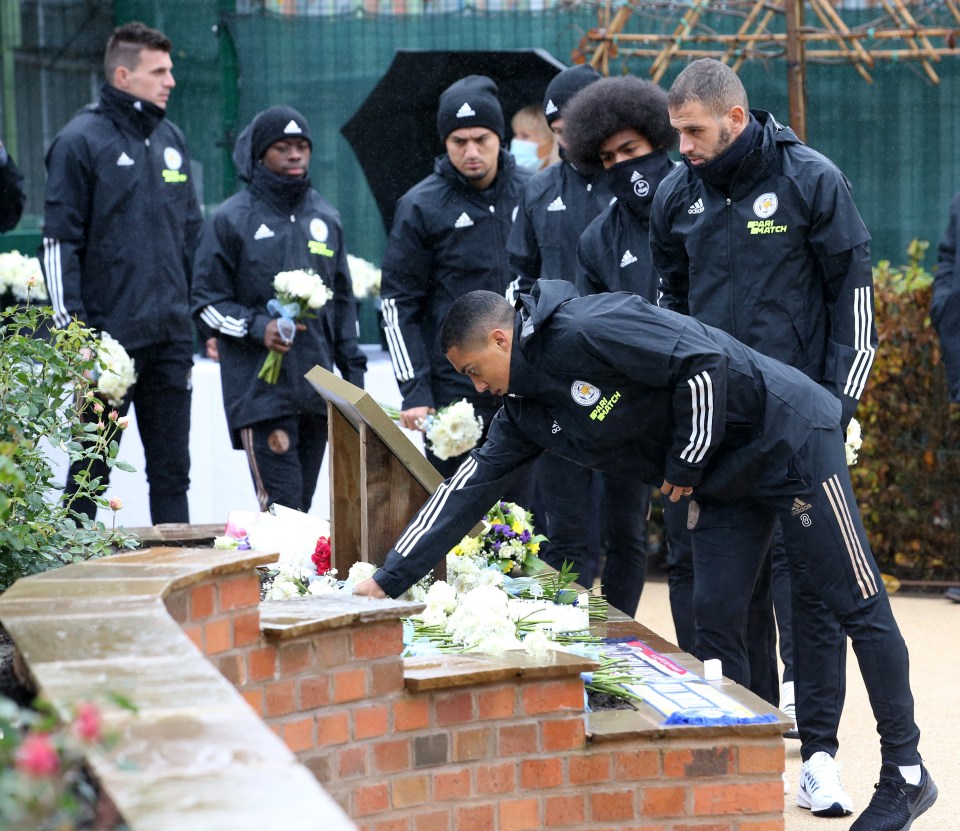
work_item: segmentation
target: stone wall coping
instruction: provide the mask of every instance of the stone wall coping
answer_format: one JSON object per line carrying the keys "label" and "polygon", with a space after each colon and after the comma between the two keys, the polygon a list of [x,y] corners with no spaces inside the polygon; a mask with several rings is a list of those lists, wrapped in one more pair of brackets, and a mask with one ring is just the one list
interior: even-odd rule
{"label": "stone wall coping", "polygon": [[571,677],[596,668],[597,664],[593,661],[570,653],[551,650],[543,655],[533,656],[519,650],[494,655],[475,652],[413,657],[404,659],[404,681],[406,689],[417,692],[498,682],[520,677],[530,680]]}
{"label": "stone wall coping", "polygon": [[[96,777],[132,831],[207,831],[214,828],[253,831],[276,827],[289,831],[356,831],[353,823],[281,740],[209,661],[171,616],[163,602],[174,590],[190,588],[208,578],[250,573],[256,566],[276,560],[276,552],[163,548],[121,554],[23,578],[0,597],[0,617],[39,692],[67,720],[77,702],[92,701],[102,708],[105,723],[119,738],[108,750],[97,750],[88,758]],[[120,693],[138,708],[134,714],[105,698],[112,692]]]}
{"label": "stone wall coping", "polygon": [[366,597],[332,592],[328,594],[262,602],[260,606],[260,629],[267,638],[286,639],[305,635],[320,631],[341,628],[357,623],[373,623],[381,621],[391,621],[417,614],[426,607],[423,603],[387,599],[375,601]]}

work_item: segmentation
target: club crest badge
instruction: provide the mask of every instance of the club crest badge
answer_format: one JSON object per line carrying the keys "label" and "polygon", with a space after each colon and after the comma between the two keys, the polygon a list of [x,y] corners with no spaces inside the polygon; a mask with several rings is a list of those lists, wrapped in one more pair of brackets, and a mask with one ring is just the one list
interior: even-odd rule
{"label": "club crest badge", "polygon": [[759,219],[767,219],[775,213],[778,207],[778,199],[775,193],[769,192],[761,195],[754,201],[753,206],[754,212]]}
{"label": "club crest badge", "polygon": [[164,162],[167,168],[171,170],[179,170],[183,164],[183,160],[182,156],[178,150],[172,146],[168,146],[164,149],[163,154]]}
{"label": "club crest badge", "polygon": [[571,394],[574,401],[578,404],[585,407],[591,406],[599,400],[601,394],[599,389],[590,383],[576,379],[571,386]]}
{"label": "club crest badge", "polygon": [[312,237],[319,242],[326,242],[329,235],[329,230],[327,224],[321,219],[317,217],[312,220],[309,225],[309,230]]}

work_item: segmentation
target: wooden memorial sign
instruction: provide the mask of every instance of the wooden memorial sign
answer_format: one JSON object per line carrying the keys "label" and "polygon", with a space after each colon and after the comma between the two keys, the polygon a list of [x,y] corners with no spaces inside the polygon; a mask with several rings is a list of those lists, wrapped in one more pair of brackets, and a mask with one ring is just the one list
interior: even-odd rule
{"label": "wooden memorial sign", "polygon": [[[319,366],[315,366],[305,377],[328,404],[328,450],[330,480],[332,564],[343,578],[355,562],[367,562],[382,566],[386,555],[411,519],[444,480],[440,474],[368,393]],[[442,560],[434,569],[436,579],[445,579],[445,564]]]}

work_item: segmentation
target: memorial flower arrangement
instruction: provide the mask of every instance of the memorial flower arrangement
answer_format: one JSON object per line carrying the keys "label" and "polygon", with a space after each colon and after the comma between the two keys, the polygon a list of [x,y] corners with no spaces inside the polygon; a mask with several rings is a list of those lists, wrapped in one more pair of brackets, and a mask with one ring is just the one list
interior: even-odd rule
{"label": "memorial flower arrangement", "polygon": [[505,574],[517,567],[528,565],[528,560],[538,555],[540,543],[547,539],[543,535],[535,533],[531,514],[515,503],[500,501],[484,516],[482,532],[475,537],[465,536],[453,550],[454,555],[481,556],[488,564],[498,566]]}
{"label": "memorial flower arrangement", "polygon": [[[274,278],[273,285],[275,296],[267,303],[267,309],[271,315],[277,317],[280,334],[286,343],[292,343],[296,335],[296,325],[299,320],[311,316],[310,311],[322,308],[333,295],[320,276],[311,270],[299,270],[279,272]],[[259,378],[270,384],[276,384],[279,378],[283,357],[282,353],[270,350],[258,374]]]}
{"label": "memorial flower arrangement", "polygon": [[97,348],[97,360],[92,373],[93,379],[96,383],[98,392],[106,399],[111,406],[120,407],[129,388],[135,383],[137,377],[134,362],[121,344],[106,332],[101,335]]}
{"label": "memorial flower arrangement", "polygon": [[845,445],[846,459],[848,466],[856,465],[858,459],[858,454],[862,444],[862,434],[859,422],[854,418],[852,418],[846,430],[846,440]]}
{"label": "memorial flower arrangement", "polygon": [[462,399],[438,410],[435,414],[428,415],[422,426],[428,446],[432,453],[442,460],[461,455],[474,448],[482,436],[483,422],[482,417],[476,416],[472,403]]}
{"label": "memorial flower arrangement", "polygon": [[368,261],[359,257],[348,254],[347,258],[352,281],[353,295],[358,299],[369,297],[379,297],[381,285],[381,270]]}
{"label": "memorial flower arrangement", "polygon": [[0,253],[0,296],[8,292],[12,294],[14,298],[22,302],[36,301],[41,302],[47,302],[48,298],[39,262],[36,257],[30,257],[21,254],[17,251]]}

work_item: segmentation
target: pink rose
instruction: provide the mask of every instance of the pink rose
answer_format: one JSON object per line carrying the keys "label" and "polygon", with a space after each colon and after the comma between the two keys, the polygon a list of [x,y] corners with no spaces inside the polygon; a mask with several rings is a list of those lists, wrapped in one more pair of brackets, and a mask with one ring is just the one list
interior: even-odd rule
{"label": "pink rose", "polygon": [[73,723],[73,730],[78,737],[87,742],[96,742],[100,740],[102,733],[102,717],[98,708],[90,702],[84,702],[77,707],[76,716]]}
{"label": "pink rose", "polygon": [[15,753],[15,762],[17,768],[28,775],[38,778],[52,775],[56,773],[59,767],[59,756],[48,734],[40,733],[31,733],[24,740]]}
{"label": "pink rose", "polygon": [[122,500],[118,497],[114,497],[109,500],[109,506],[111,510],[115,512],[121,510],[123,506]]}

